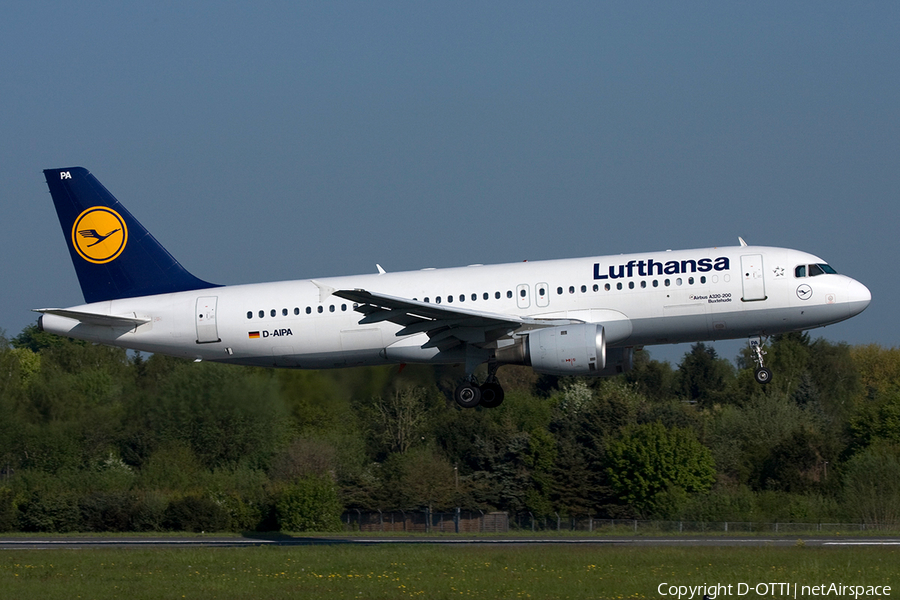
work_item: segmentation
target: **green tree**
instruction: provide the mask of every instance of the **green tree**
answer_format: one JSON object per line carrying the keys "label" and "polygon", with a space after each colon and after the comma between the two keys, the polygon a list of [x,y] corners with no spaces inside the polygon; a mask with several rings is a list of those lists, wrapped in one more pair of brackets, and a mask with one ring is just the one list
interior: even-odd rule
{"label": "green tree", "polygon": [[897,388],[900,384],[900,348],[893,348],[887,349],[875,344],[855,346],[849,349],[849,353],[853,368],[858,373],[859,381],[859,391],[858,402],[868,398],[873,398]]}
{"label": "green tree", "polygon": [[278,525],[281,531],[339,531],[343,528],[340,519],[343,509],[338,497],[336,486],[330,478],[312,475],[297,480],[282,489],[276,502],[276,510]]}
{"label": "green tree", "polygon": [[771,455],[774,448],[807,422],[807,416],[802,409],[779,393],[773,392],[753,396],[742,406],[729,405],[716,408],[706,415],[707,422],[705,440],[713,454],[718,471],[736,482],[756,486],[760,480],[760,466]]}
{"label": "green tree", "polygon": [[844,503],[852,517],[865,523],[879,525],[895,525],[900,522],[900,446],[884,443],[878,443],[865,449],[851,458],[844,467]]}
{"label": "green tree", "polygon": [[652,400],[666,400],[676,394],[675,385],[676,375],[669,363],[652,360],[648,351],[641,350],[634,353],[634,369],[623,376],[626,381],[634,385],[637,392]]}
{"label": "green tree", "polygon": [[719,358],[714,348],[710,347],[701,342],[692,345],[690,353],[686,353],[678,368],[677,377],[677,388],[683,397],[696,402],[705,407],[731,400],[727,384],[733,379],[734,368],[729,361]]}
{"label": "green tree", "polygon": [[409,387],[405,386],[373,399],[369,407],[373,426],[373,433],[377,444],[388,452],[406,453],[414,446],[421,443],[429,423],[431,411],[436,410],[439,405],[436,398],[420,387]]}
{"label": "green tree", "polygon": [[875,392],[873,397],[859,403],[855,412],[849,419],[849,427],[855,447],[863,447],[880,440],[892,443],[900,443],[900,387],[882,392]]}
{"label": "green tree", "polygon": [[288,439],[290,425],[273,373],[232,366],[180,361],[147,393],[131,397],[126,415],[130,428],[122,458],[138,465],[160,445],[170,442],[187,444],[204,467],[211,468],[236,464],[243,461],[259,466],[268,464],[274,454]]}
{"label": "green tree", "polygon": [[666,497],[683,493],[700,493],[708,491],[715,480],[714,462],[710,451],[699,442],[692,430],[680,428],[667,428],[658,422],[625,428],[608,446],[608,472],[611,484],[618,496],[644,515],[652,514],[666,503]]}
{"label": "green tree", "polygon": [[449,461],[430,449],[419,448],[399,457],[399,485],[404,508],[415,509],[427,506],[430,510],[449,510],[454,506],[457,495],[457,475]]}
{"label": "green tree", "polygon": [[760,473],[759,489],[779,490],[796,493],[811,492],[821,487],[824,482],[828,459],[833,463],[834,457],[829,455],[825,438],[818,431],[808,425],[803,425],[794,430],[773,447],[769,455],[762,463]]}

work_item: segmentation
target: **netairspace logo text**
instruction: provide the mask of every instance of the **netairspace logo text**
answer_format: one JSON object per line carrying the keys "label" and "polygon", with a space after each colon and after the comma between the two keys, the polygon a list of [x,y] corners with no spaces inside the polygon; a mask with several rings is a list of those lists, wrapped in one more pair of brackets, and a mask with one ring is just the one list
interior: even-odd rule
{"label": "netairspace logo text", "polygon": [[889,597],[891,593],[891,586],[855,585],[846,585],[842,583],[822,583],[810,585],[792,582],[745,583],[729,584],[706,584],[693,586],[679,585],[665,582],[658,585],[657,594],[679,600],[714,600],[718,597],[726,596],[745,597],[761,596],[794,598],[819,597],[840,597],[857,599],[861,597]]}

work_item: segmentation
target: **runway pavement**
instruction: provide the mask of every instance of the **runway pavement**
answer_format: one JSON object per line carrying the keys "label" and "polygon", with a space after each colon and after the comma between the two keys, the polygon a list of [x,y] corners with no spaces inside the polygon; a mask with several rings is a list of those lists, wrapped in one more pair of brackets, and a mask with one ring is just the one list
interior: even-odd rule
{"label": "runway pavement", "polygon": [[242,537],[206,535],[195,535],[156,537],[92,536],[78,537],[56,536],[0,537],[0,550],[29,549],[84,549],[106,547],[127,548],[168,547],[172,548],[331,545],[435,544],[444,545],[582,545],[675,547],[680,546],[793,546],[801,544],[808,546],[900,546],[900,537],[797,536],[773,536],[757,537],[751,536],[607,537],[489,537],[485,536],[471,537],[447,536],[434,537],[422,536],[366,536],[362,537],[340,536],[291,536],[274,534]]}

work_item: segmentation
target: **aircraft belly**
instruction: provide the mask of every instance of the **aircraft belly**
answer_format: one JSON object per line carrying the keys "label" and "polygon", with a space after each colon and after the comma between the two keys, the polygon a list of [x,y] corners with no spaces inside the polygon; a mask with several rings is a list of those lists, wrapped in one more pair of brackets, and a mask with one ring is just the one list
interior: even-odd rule
{"label": "aircraft belly", "polygon": [[705,339],[708,334],[707,315],[701,314],[699,315],[684,315],[677,319],[669,317],[654,317],[639,319],[632,319],[633,333],[628,342],[634,345],[646,345],[678,343],[700,339]]}

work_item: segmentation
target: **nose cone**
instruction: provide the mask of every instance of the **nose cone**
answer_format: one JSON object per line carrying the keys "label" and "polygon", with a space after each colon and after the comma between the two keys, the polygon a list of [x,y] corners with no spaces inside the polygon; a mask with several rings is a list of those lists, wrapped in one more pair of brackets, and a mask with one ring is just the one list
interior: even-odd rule
{"label": "nose cone", "polygon": [[848,285],[848,303],[851,317],[856,315],[863,311],[869,304],[871,300],[871,293],[868,288],[859,282],[851,279]]}

